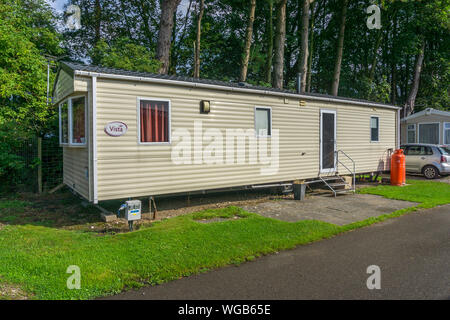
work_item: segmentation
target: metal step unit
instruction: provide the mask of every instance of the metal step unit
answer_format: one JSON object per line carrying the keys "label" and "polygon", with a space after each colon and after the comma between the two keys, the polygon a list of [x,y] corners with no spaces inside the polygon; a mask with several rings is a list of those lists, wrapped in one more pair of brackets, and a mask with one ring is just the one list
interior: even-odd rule
{"label": "metal step unit", "polygon": [[[348,193],[354,193],[356,190],[356,166],[354,160],[347,155],[343,150],[335,151],[336,170],[325,175],[321,175],[317,178],[305,180],[298,184],[310,186],[317,183],[324,184],[332,192],[335,197],[339,194]],[[279,187],[283,188],[282,193],[290,193],[294,191],[295,196],[295,182],[286,182],[271,184],[252,185],[248,188],[255,189],[262,188]],[[349,160],[352,164],[352,169],[348,168],[348,166],[339,159],[339,155],[343,156]],[[350,183],[345,180],[344,176],[352,176],[352,182]],[[346,174],[340,174],[339,169],[342,168],[346,170]],[[303,199],[295,199],[299,201]]]}
{"label": "metal step unit", "polygon": [[[339,151],[335,151],[336,167],[336,171],[324,176],[319,176],[320,181],[321,181],[331,190],[335,197],[339,194],[348,193],[355,193],[356,189],[356,165],[354,160],[350,157],[342,150],[337,150]],[[352,183],[347,182],[343,176],[339,174],[339,167],[343,168],[347,171],[347,175],[352,175]],[[339,155],[342,155],[348,159],[352,164],[352,169],[348,168],[339,158]]]}

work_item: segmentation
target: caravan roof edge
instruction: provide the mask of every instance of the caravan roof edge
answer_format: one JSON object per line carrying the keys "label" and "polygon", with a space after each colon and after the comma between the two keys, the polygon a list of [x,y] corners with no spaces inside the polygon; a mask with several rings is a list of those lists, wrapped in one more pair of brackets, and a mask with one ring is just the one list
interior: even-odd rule
{"label": "caravan roof edge", "polygon": [[121,80],[138,81],[162,84],[175,85],[196,88],[213,89],[234,92],[250,93],[268,95],[300,99],[312,100],[330,102],[346,103],[350,104],[391,109],[397,110],[402,108],[396,106],[367,101],[361,101],[343,98],[344,97],[337,98],[322,96],[308,95],[300,94],[269,90],[255,89],[248,87],[238,87],[204,83],[178,80],[174,79],[167,79],[152,77],[139,76],[115,74],[99,72],[79,70],[75,69],[74,71],[75,75],[93,77],[115,79]]}

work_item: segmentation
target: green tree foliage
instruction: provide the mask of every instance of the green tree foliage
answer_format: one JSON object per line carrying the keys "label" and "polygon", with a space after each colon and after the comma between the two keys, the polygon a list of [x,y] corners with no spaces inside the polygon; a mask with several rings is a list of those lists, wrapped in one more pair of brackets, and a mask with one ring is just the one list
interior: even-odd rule
{"label": "green tree foliage", "polygon": [[[206,2],[207,4],[202,21],[202,46],[200,55],[201,59],[201,71],[202,77],[224,80],[238,80],[240,73],[240,68],[244,46],[246,26],[245,21],[249,11],[247,2],[235,0],[211,0]],[[193,75],[193,45],[196,38],[196,29],[197,17],[194,12],[189,18],[187,29],[187,34],[182,43],[178,42],[173,45],[179,47],[179,54],[177,71],[182,74]],[[252,51],[249,66],[252,69]],[[251,73],[249,69],[249,78],[252,78]],[[183,26],[177,25],[178,29]]]}
{"label": "green tree foliage", "polygon": [[[404,105],[410,91],[414,77],[414,66],[421,42],[425,40],[425,55],[416,102],[416,111],[426,107],[449,108],[449,80],[450,76],[449,55],[449,24],[450,0],[382,0],[375,2],[368,0],[350,0],[348,5],[339,88],[339,94],[343,96],[388,102],[398,105]],[[71,0],[68,4],[75,4],[81,7],[82,29],[75,31],[65,30],[63,34],[65,46],[69,51],[72,59],[82,61],[136,70],[154,70],[154,58],[161,12],[159,0],[103,0]],[[249,10],[249,1],[231,0],[205,0],[206,7],[202,22],[202,35],[200,56],[202,77],[230,81],[238,81],[241,62],[244,50],[246,23]],[[309,34],[310,40],[314,37],[314,46],[311,55],[311,80],[308,86],[311,92],[330,93],[338,39],[341,4],[341,0],[313,0],[314,25]],[[271,61],[274,51],[270,44],[274,37],[276,0],[257,0],[249,62],[247,82],[254,84],[269,85],[267,61]],[[174,27],[171,50],[169,74],[192,76],[194,69],[194,44],[196,37],[197,11],[199,0],[183,0],[174,18]],[[303,0],[287,0],[286,39],[284,57],[284,87],[294,89],[300,55],[301,23]],[[375,3],[381,7],[381,29],[368,29],[366,7]]]}
{"label": "green tree foliage", "polygon": [[96,45],[92,53],[92,56],[94,60],[98,61],[98,64],[106,67],[110,67],[135,71],[151,72],[156,73],[160,66],[160,62],[155,57],[154,53],[140,45],[130,42],[128,38],[120,38],[111,44],[113,45],[108,45],[105,40],[100,40]]}
{"label": "green tree foliage", "polygon": [[428,107],[450,110],[450,1],[446,0],[437,0],[435,1],[426,1],[422,10],[418,12],[417,29],[425,38],[426,43],[425,54],[425,58],[418,95],[416,112]]}
{"label": "green tree foliage", "polygon": [[2,123],[0,127],[0,181],[3,181],[0,185],[0,191],[7,190],[9,186],[15,185],[19,182],[22,170],[25,168],[25,158],[17,154],[21,147],[23,147],[22,140],[17,138],[24,135],[24,134],[20,127],[6,123]]}
{"label": "green tree foliage", "polygon": [[0,50],[0,124],[7,122],[19,123],[24,131],[30,131],[39,132],[45,124],[51,113],[46,104],[47,72],[47,63],[43,54],[59,54],[62,50],[58,47],[59,39],[54,29],[54,17],[50,8],[45,1],[16,0],[4,1],[0,5]]}
{"label": "green tree foliage", "polygon": [[42,134],[50,123],[54,123],[55,113],[51,105],[47,106],[46,96],[47,84],[47,62],[43,54],[59,55],[63,52],[59,45],[59,36],[55,30],[55,17],[49,5],[43,0],[1,0],[0,5],[0,180],[14,182],[20,174],[25,164],[24,159],[16,154],[23,140],[35,134]]}
{"label": "green tree foliage", "polygon": [[65,5],[75,5],[79,6],[81,13],[81,29],[75,30],[63,29],[62,32],[64,39],[65,46],[74,60],[89,61],[96,63],[92,58],[92,54],[97,42],[101,40],[105,41],[109,44],[119,38],[127,38],[134,43],[145,47],[153,52],[156,50],[156,44],[158,32],[160,8],[158,0],[71,0]]}

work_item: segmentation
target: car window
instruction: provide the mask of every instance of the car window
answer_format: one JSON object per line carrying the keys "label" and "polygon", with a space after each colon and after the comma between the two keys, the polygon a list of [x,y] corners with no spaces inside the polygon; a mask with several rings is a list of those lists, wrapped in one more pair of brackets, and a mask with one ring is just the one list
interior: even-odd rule
{"label": "car window", "polygon": [[450,149],[447,147],[446,147],[440,146],[442,147],[438,147],[438,148],[441,153],[441,154],[446,155],[450,155]]}
{"label": "car window", "polygon": [[408,147],[406,146],[402,146],[399,148],[403,149],[405,155],[409,154],[408,153]]}
{"label": "car window", "polygon": [[431,147],[423,146],[410,146],[406,148],[405,155],[413,156],[414,155],[418,156],[429,155],[433,155],[433,152]]}
{"label": "car window", "polygon": [[406,146],[405,148],[404,146],[404,153],[405,155],[409,155],[410,149],[411,147]]}
{"label": "car window", "polygon": [[407,150],[406,154],[411,156],[416,155],[420,155],[420,153],[421,147],[419,146],[411,146],[407,148]]}

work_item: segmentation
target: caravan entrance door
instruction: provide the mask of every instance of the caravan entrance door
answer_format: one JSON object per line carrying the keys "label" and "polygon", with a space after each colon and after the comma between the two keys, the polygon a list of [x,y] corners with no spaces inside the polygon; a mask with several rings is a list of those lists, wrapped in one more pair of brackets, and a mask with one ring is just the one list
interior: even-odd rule
{"label": "caravan entrance door", "polygon": [[336,111],[330,110],[321,110],[320,113],[320,173],[327,173],[336,171],[336,158],[335,154],[336,148]]}

